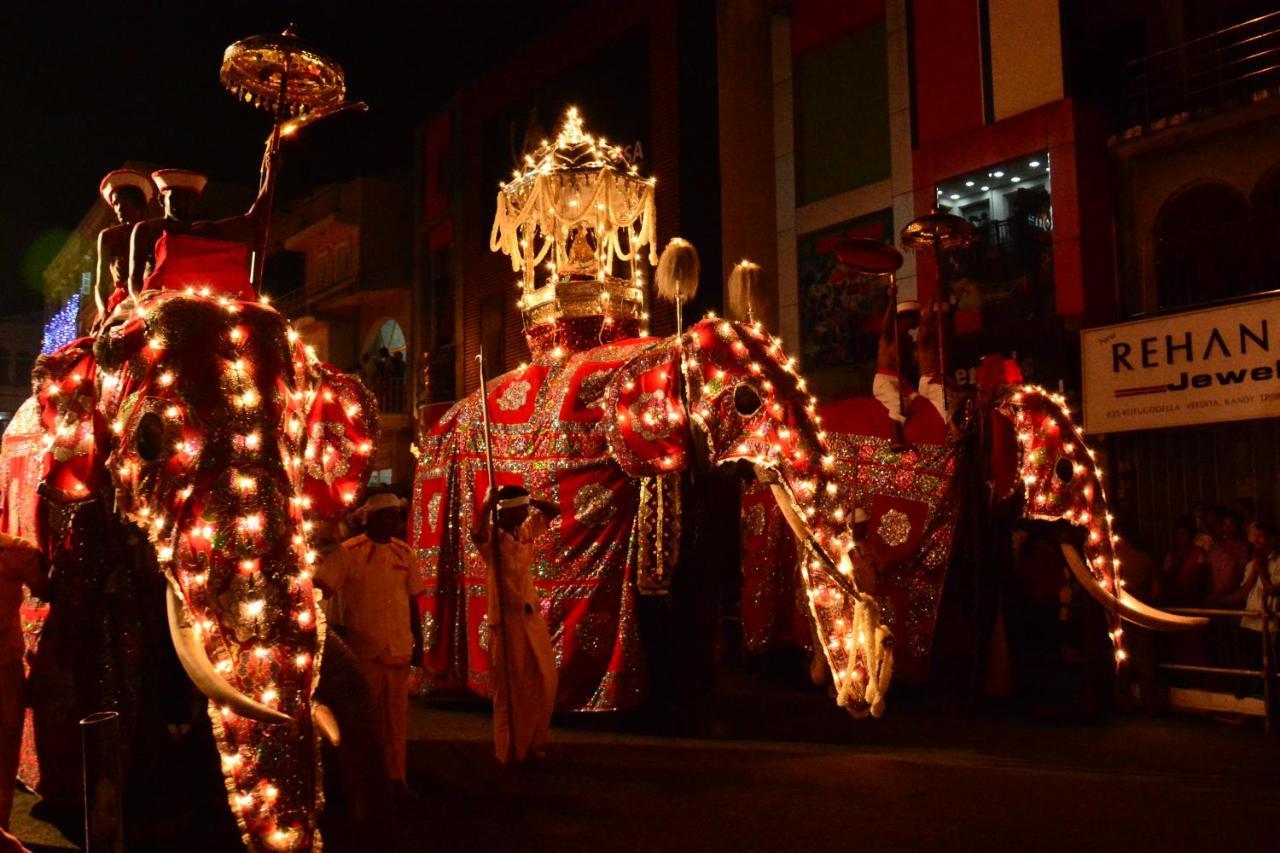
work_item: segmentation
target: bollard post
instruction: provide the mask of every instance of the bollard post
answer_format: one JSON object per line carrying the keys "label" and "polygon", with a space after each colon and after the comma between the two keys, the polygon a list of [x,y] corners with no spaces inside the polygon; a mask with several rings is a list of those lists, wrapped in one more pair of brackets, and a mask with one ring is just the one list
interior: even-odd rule
{"label": "bollard post", "polygon": [[85,805],[85,835],[86,853],[124,853],[122,803],[122,775],[120,755],[120,727],[119,712],[103,711],[91,715],[80,721],[82,737]]}

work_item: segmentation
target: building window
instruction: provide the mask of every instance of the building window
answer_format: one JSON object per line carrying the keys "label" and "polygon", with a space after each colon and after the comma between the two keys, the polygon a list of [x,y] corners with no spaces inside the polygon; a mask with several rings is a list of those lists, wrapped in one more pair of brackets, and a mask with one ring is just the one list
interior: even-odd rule
{"label": "building window", "polygon": [[1068,375],[1071,359],[1055,302],[1051,168],[1047,151],[1039,151],[943,181],[936,186],[937,207],[966,219],[976,230],[977,241],[971,248],[950,253],[944,260],[948,294],[954,307],[953,380],[962,386],[975,383],[980,358],[995,351],[1016,359],[1028,380],[1052,384]]}
{"label": "building window", "polygon": [[811,374],[817,390],[827,396],[849,393],[869,394],[876,367],[877,342],[887,289],[884,277],[862,275],[841,263],[835,254],[835,247],[847,238],[866,238],[887,241],[893,241],[893,212],[887,209],[816,232],[803,235],[797,240],[797,256],[802,364],[806,374]]}
{"label": "building window", "polygon": [[1248,294],[1258,289],[1253,272],[1256,254],[1251,233],[1253,225],[1249,200],[1235,187],[1220,181],[1200,181],[1178,190],[1162,205],[1156,217],[1153,240],[1157,302],[1160,309],[1180,307]]}
{"label": "building window", "polygon": [[885,24],[880,21],[797,57],[794,66],[794,113],[796,164],[796,204],[804,205],[891,177],[888,97],[887,42]]}
{"label": "building window", "polygon": [[938,208],[966,219],[976,230],[978,239],[973,249],[951,254],[948,272],[955,309],[955,330],[958,335],[995,331],[1016,323],[1054,314],[1051,171],[1047,152],[1043,151],[993,165],[937,184],[936,191]]}

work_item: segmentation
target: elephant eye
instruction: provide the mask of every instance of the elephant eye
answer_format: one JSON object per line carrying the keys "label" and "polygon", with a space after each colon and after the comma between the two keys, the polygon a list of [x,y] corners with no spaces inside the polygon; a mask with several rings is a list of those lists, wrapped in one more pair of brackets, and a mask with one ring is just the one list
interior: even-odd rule
{"label": "elephant eye", "polygon": [[136,433],[135,444],[137,452],[142,459],[147,462],[155,461],[160,456],[163,445],[163,422],[158,414],[151,412],[143,416],[140,421]]}
{"label": "elephant eye", "polygon": [[1057,462],[1055,466],[1055,475],[1060,482],[1064,484],[1070,482],[1074,475],[1074,465],[1071,460],[1065,457],[1061,457]]}
{"label": "elephant eye", "polygon": [[753,415],[760,409],[762,402],[760,395],[755,388],[747,384],[739,384],[734,392],[733,403],[738,414],[745,417]]}

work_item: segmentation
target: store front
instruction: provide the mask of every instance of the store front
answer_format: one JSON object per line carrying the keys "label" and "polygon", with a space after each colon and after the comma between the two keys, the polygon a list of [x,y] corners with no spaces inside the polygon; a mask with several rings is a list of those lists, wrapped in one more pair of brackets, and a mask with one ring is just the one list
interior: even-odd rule
{"label": "store front", "polygon": [[1085,429],[1092,435],[1106,435],[1112,481],[1111,496],[1124,530],[1155,555],[1168,548],[1173,523],[1199,505],[1228,506],[1241,499],[1253,501],[1259,518],[1275,519],[1280,507],[1280,299],[1273,296],[1087,330],[1081,336]]}

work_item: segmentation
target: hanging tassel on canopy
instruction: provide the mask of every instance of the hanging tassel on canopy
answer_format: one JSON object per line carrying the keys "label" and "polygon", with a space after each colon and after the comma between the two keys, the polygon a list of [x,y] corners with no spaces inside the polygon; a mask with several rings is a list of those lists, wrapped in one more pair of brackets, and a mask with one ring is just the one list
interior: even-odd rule
{"label": "hanging tassel on canopy", "polygon": [[749,260],[744,259],[734,266],[727,283],[727,301],[728,313],[735,318],[744,319],[748,322],[754,322],[751,296],[758,286],[762,266]]}
{"label": "hanging tassel on canopy", "polygon": [[700,261],[696,250],[693,245],[683,238],[676,237],[671,239],[661,255],[655,277],[656,289],[658,297],[676,305],[678,333],[683,331],[682,307],[696,295],[700,273]]}

